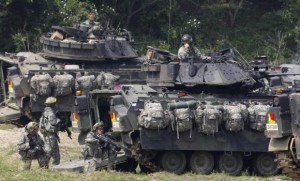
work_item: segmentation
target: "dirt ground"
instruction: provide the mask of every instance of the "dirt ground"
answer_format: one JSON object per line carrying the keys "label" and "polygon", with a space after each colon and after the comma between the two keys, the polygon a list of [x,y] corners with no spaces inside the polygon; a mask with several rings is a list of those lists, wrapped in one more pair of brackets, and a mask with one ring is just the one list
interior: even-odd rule
{"label": "dirt ground", "polygon": [[[16,145],[24,129],[25,128],[12,128],[14,129],[10,129],[4,130],[0,129],[0,148],[6,148],[13,145]],[[77,142],[78,133],[76,133],[72,132],[72,141],[68,136],[67,138],[67,133],[61,132],[60,132],[59,136],[61,141],[60,146],[75,147],[80,147],[80,146]]]}

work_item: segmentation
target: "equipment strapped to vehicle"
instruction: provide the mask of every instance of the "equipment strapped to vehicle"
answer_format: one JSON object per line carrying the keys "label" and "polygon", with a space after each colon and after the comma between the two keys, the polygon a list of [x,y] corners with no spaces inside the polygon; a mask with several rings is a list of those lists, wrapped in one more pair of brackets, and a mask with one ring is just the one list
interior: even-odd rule
{"label": "equipment strapped to vehicle", "polygon": [[75,84],[75,80],[73,76],[67,73],[63,73],[65,74],[58,74],[53,77],[54,87],[54,92],[55,96],[65,96],[71,94],[74,88]]}
{"label": "equipment strapped to vehicle", "polygon": [[166,118],[161,104],[159,103],[150,102],[146,102],[144,106],[144,110],[142,110],[138,118],[138,122],[140,126],[150,129],[158,129],[167,127],[169,124],[169,119]]}
{"label": "equipment strapped to vehicle", "polygon": [[198,106],[195,112],[195,121],[197,126],[198,132],[200,132],[204,133],[208,135],[212,135],[217,132],[219,128],[218,128],[222,118],[221,113],[222,112],[213,106],[207,107],[204,108],[206,109],[202,109],[201,106]]}
{"label": "equipment strapped to vehicle", "polygon": [[229,131],[233,131],[235,132],[242,131],[244,128],[244,121],[247,117],[248,111],[247,113],[247,109],[245,105],[240,104],[238,105],[225,105],[224,108],[224,114],[223,118],[225,122],[225,129]]}
{"label": "equipment strapped to vehicle", "polygon": [[43,74],[38,73],[32,77],[30,83],[30,84],[34,91],[36,95],[46,96],[51,94],[51,89],[53,86],[53,80],[51,76],[47,73],[43,73]]}
{"label": "equipment strapped to vehicle", "polygon": [[249,124],[251,129],[258,131],[264,131],[266,126],[266,119],[267,113],[270,107],[269,105],[264,105],[258,104],[260,105],[253,105],[248,108],[249,116]]}

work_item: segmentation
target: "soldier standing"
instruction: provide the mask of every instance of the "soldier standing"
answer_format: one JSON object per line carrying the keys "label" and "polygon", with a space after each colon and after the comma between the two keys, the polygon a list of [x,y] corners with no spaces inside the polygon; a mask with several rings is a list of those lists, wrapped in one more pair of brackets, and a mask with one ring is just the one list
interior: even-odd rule
{"label": "soldier standing", "polygon": [[85,148],[84,154],[85,160],[89,157],[93,157],[89,163],[87,168],[86,171],[95,171],[97,168],[97,162],[101,162],[105,157],[107,154],[108,162],[107,168],[112,170],[114,160],[112,152],[112,150],[109,143],[104,139],[102,139],[106,137],[104,134],[104,129],[103,124],[101,121],[100,123],[96,123],[93,127],[92,131],[88,134],[85,140],[86,143]]}
{"label": "soldier standing", "polygon": [[60,125],[61,119],[57,118],[56,113],[54,108],[56,104],[57,100],[55,97],[48,97],[45,102],[45,106],[46,106],[40,119],[40,129],[45,141],[45,150],[48,156],[49,161],[52,156],[53,162],[51,164],[56,165],[60,164],[60,155],[58,142],[59,142],[58,132],[60,129]]}
{"label": "soldier standing", "polygon": [[203,55],[199,50],[199,49],[193,46],[192,47],[193,40],[191,35],[186,34],[184,35],[183,35],[181,40],[182,44],[178,51],[178,58],[181,60],[193,57],[195,57],[203,59],[211,59],[211,57]]}
{"label": "soldier standing", "polygon": [[40,169],[41,168],[48,168],[48,158],[44,150],[44,143],[41,137],[39,136],[38,131],[38,124],[35,122],[29,122],[25,127],[25,129],[17,145],[21,159],[23,162],[23,170],[28,170],[31,168],[31,164],[33,159],[37,159],[39,164]]}

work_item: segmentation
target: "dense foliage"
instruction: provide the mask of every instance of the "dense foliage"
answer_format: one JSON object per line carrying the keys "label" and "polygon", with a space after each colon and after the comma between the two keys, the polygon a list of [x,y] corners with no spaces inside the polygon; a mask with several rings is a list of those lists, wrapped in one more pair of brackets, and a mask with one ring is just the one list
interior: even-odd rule
{"label": "dense foliage", "polygon": [[[39,51],[39,37],[50,29],[51,25],[66,25],[70,26],[75,23],[85,20],[89,11],[97,11],[98,20],[109,26],[126,28],[132,32],[136,42],[156,42],[163,39],[165,43],[156,44],[156,45],[170,50],[175,53],[180,44],[180,38],[182,34],[188,33],[193,35],[195,44],[203,51],[215,50],[228,47],[236,47],[248,60],[257,55],[269,55],[276,63],[280,63],[286,59],[297,60],[299,51],[300,5],[300,0],[209,0],[96,0],[0,0],[0,52],[9,51]],[[137,48],[145,47],[147,44],[140,44]]]}

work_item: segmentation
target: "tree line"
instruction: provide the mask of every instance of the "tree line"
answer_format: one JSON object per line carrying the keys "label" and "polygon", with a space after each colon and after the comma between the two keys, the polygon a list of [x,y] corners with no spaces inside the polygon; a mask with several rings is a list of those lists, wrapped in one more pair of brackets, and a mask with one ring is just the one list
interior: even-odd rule
{"label": "tree line", "polygon": [[[200,48],[202,52],[212,51],[230,47],[236,48],[248,61],[257,55],[266,55],[270,56],[274,63],[281,63],[285,61],[298,61],[299,56],[300,0],[207,0],[87,0],[0,0],[0,52],[7,52],[30,51],[37,52],[41,49],[39,38],[44,34],[50,30],[52,25],[69,26],[84,21],[90,11],[97,11],[97,21],[103,22],[107,26],[126,29],[132,32],[134,38],[136,43],[135,47],[142,52],[148,44],[169,50],[176,53],[180,45],[180,40],[182,35],[187,33],[192,35],[196,46]],[[137,42],[150,42],[141,45]]]}

